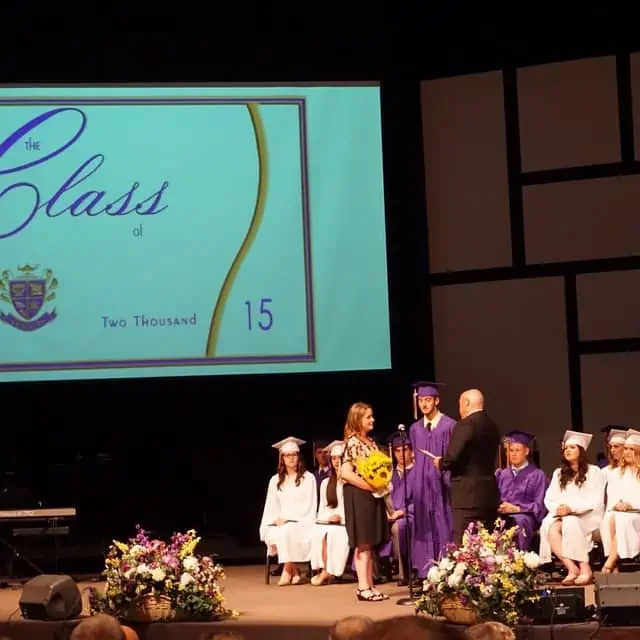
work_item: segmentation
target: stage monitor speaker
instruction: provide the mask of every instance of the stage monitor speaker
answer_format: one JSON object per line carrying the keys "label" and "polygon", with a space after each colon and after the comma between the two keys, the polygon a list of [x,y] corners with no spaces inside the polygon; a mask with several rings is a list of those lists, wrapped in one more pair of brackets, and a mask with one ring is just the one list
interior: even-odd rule
{"label": "stage monitor speaker", "polygon": [[595,576],[595,596],[596,604],[599,610],[601,622],[608,625],[623,626],[640,626],[640,573],[617,573],[615,574],[599,574]]}
{"label": "stage monitor speaker", "polygon": [[64,575],[40,575],[25,583],[19,602],[19,607],[23,618],[33,620],[65,620],[77,617],[82,613],[82,598],[79,590],[75,582],[71,577]]}
{"label": "stage monitor speaker", "polygon": [[546,588],[537,591],[538,600],[533,603],[528,603],[523,612],[526,616],[532,620],[532,624],[537,625],[564,624],[584,622],[588,616],[585,605],[584,588],[564,588],[560,589]]}

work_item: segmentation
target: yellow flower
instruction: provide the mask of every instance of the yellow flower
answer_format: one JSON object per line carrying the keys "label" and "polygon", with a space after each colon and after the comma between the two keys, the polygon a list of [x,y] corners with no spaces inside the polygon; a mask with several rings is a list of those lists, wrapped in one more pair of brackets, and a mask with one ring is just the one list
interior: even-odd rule
{"label": "yellow flower", "polygon": [[121,542],[114,540],[113,543],[115,547],[123,553],[127,553],[129,550],[129,546]]}

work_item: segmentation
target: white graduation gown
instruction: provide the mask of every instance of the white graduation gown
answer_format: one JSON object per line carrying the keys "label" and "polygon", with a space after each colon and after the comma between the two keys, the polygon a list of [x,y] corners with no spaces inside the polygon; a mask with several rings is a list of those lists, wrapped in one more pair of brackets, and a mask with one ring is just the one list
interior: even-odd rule
{"label": "white graduation gown", "polygon": [[603,547],[605,555],[609,557],[611,546],[611,520],[615,520],[615,532],[617,544],[617,554],[622,559],[633,558],[640,553],[640,513],[634,513],[618,511],[614,511],[615,505],[620,501],[628,503],[635,509],[640,509],[640,481],[632,469],[626,468],[623,473],[619,468],[608,473],[607,498],[606,511],[600,529]]}
{"label": "white graduation gown", "polygon": [[560,518],[562,522],[562,556],[578,562],[587,562],[589,553],[593,546],[592,534],[601,524],[604,508],[605,476],[599,468],[593,465],[589,465],[585,481],[579,488],[574,482],[569,482],[563,491],[560,487],[560,468],[556,469],[545,495],[544,502],[549,514],[541,522],[540,533],[540,560],[542,564],[551,562],[551,551],[549,543],[549,529],[554,522],[559,519],[555,514],[558,507],[562,504],[569,506],[577,515],[570,515]]}
{"label": "white graduation gown", "polygon": [[[311,554],[311,564],[313,569],[324,569],[333,576],[341,576],[344,572],[350,549],[347,531],[345,525],[345,517],[343,495],[344,481],[338,480],[336,489],[338,503],[336,508],[329,507],[327,503],[327,489],[329,478],[322,480],[320,488],[320,500],[317,521],[327,521],[330,516],[336,515],[340,517],[341,525],[326,525],[315,523],[313,531]],[[326,555],[327,559],[326,568],[323,564],[322,553],[323,541],[326,537]]]}
{"label": "white graduation gown", "polygon": [[[306,471],[300,483],[296,486],[295,477],[287,476],[281,487],[277,489],[278,477],[277,473],[270,479],[263,513],[259,531],[261,540],[269,547],[275,544],[279,562],[283,563],[294,562],[306,562],[310,560],[311,539],[317,507],[317,492],[315,476]],[[280,526],[270,526],[278,519],[296,521],[287,523]]]}

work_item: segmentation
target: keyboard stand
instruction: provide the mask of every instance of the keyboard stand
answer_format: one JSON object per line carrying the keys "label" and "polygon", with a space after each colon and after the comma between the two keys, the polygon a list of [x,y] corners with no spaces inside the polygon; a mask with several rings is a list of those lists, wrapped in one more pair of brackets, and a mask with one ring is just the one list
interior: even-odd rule
{"label": "keyboard stand", "polygon": [[[36,574],[40,575],[44,573],[40,568],[27,557],[25,556],[15,547],[4,538],[0,536],[0,543],[11,552],[11,557],[7,559],[7,564],[9,571],[8,579],[10,580],[14,578],[13,572],[14,560],[21,560],[31,568]],[[8,586],[6,583],[2,583],[1,587]]]}

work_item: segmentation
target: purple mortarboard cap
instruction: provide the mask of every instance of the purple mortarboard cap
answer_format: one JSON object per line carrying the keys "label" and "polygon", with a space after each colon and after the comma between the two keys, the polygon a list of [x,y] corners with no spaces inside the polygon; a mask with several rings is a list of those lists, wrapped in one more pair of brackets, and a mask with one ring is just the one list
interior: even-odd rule
{"label": "purple mortarboard cap", "polygon": [[405,444],[410,447],[411,443],[409,439],[408,434],[404,433],[404,434],[399,431],[396,431],[390,435],[387,441],[391,447],[397,447],[401,446]]}
{"label": "purple mortarboard cap", "polygon": [[418,397],[439,397],[440,393],[439,388],[447,385],[443,383],[419,381],[413,384],[414,394]]}
{"label": "purple mortarboard cap", "polygon": [[516,430],[508,432],[505,436],[506,440],[511,443],[516,443],[521,444],[531,449],[535,436],[523,431]]}

